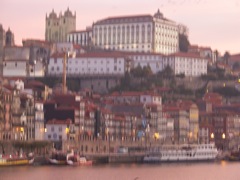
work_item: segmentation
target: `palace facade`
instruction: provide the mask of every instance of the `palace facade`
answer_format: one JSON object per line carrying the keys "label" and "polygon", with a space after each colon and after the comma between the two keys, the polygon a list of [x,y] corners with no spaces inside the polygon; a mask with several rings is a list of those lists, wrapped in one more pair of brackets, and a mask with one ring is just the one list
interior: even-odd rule
{"label": "palace facade", "polygon": [[178,26],[175,22],[164,17],[162,13],[158,10],[154,15],[135,15],[127,16],[111,17],[98,21],[92,25],[92,34],[89,30],[83,31],[74,31],[68,34],[68,42],[76,43],[85,46],[90,44],[88,40],[91,40],[91,45],[97,48],[109,50],[125,51],[130,52],[152,52],[165,54],[169,54],[173,53],[178,52],[179,49]]}
{"label": "palace facade", "polygon": [[147,52],[156,52],[166,54],[170,54],[178,51],[178,28],[176,23],[172,21],[165,18],[162,13],[158,10],[159,11],[153,15],[155,16],[149,15],[123,16],[121,17],[112,17],[97,21],[93,26],[93,42],[95,46],[103,49],[107,49],[124,51]]}

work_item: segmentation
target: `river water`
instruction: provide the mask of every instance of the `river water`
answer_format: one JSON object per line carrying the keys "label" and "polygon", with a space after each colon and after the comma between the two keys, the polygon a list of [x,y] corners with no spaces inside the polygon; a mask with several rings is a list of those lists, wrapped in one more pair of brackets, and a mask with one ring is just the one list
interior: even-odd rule
{"label": "river water", "polygon": [[174,163],[152,164],[108,164],[88,166],[83,167],[61,166],[29,166],[7,167],[0,167],[0,180],[161,180],[220,180],[240,180],[240,162],[236,162],[218,161],[220,162],[188,163]]}

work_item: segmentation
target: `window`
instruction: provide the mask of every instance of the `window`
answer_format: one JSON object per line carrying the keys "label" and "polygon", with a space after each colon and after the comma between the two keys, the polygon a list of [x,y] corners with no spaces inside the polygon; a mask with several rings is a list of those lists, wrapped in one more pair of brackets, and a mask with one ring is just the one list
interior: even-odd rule
{"label": "window", "polygon": [[54,127],[51,127],[51,132],[54,132]]}
{"label": "window", "polygon": [[62,140],[62,135],[59,135],[59,140]]}
{"label": "window", "polygon": [[59,127],[59,132],[62,132],[62,127]]}
{"label": "window", "polygon": [[51,135],[48,135],[48,139],[51,139]]}

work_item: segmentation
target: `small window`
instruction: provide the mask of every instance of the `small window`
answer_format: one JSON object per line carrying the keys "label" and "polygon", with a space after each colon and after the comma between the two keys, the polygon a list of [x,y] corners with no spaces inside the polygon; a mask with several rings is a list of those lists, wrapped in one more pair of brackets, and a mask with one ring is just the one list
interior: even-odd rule
{"label": "small window", "polygon": [[48,135],[48,139],[51,139],[51,135]]}

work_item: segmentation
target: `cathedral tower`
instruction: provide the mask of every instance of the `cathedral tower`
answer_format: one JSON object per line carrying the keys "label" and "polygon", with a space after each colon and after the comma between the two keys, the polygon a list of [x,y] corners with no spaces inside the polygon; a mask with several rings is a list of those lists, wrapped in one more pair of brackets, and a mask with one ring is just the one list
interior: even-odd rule
{"label": "cathedral tower", "polygon": [[75,31],[76,29],[76,13],[74,14],[68,9],[63,13],[65,14],[60,13],[58,17],[53,9],[49,16],[46,15],[45,26],[45,39],[46,41],[55,42],[67,42],[67,34],[72,31]]}

